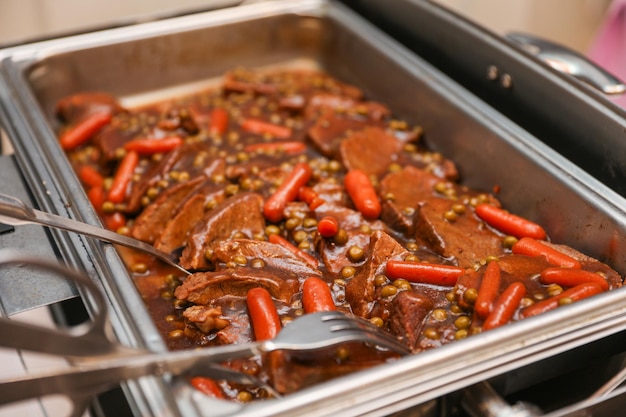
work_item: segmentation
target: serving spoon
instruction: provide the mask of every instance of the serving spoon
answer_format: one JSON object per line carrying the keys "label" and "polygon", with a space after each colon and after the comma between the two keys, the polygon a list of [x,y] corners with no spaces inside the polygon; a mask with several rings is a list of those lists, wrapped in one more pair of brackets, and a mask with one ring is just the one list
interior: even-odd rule
{"label": "serving spoon", "polygon": [[106,242],[117,244],[147,253],[155,257],[169,265],[188,275],[192,274],[177,263],[177,254],[169,254],[157,249],[151,245],[136,239],[79,221],[44,212],[27,206],[24,202],[17,198],[0,193],[0,222],[14,226],[19,226],[27,224],[39,224],[45,226],[59,229],[93,237]]}

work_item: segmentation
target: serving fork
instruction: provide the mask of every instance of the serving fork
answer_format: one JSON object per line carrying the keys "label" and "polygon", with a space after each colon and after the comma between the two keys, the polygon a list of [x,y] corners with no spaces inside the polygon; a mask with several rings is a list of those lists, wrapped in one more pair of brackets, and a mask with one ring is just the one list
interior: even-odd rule
{"label": "serving fork", "polygon": [[93,237],[106,242],[117,244],[147,253],[157,258],[187,275],[191,273],[177,263],[178,258],[178,254],[169,254],[157,249],[151,245],[134,238],[110,231],[106,229],[68,218],[41,211],[28,206],[21,200],[12,196],[0,193],[0,222],[14,226],[19,226],[27,224],[38,224]]}
{"label": "serving fork", "polygon": [[92,296],[96,311],[88,329],[79,335],[4,318],[0,319],[0,346],[65,356],[71,364],[69,368],[25,375],[10,379],[0,380],[0,405],[16,401],[53,394],[62,394],[68,396],[74,404],[73,416],[79,416],[93,396],[126,380],[152,375],[159,376],[167,374],[178,376],[204,375],[217,379],[225,379],[244,384],[257,385],[278,396],[273,389],[255,378],[218,365],[222,362],[235,358],[248,357],[278,350],[290,351],[295,355],[323,350],[349,342],[364,342],[403,354],[410,353],[409,349],[395,338],[367,321],[338,311],[313,313],[304,315],[292,321],[274,339],[237,345],[229,345],[185,351],[158,353],[126,347],[113,340],[109,335],[106,303],[103,295],[92,281],[78,273],[55,262],[39,259],[10,250],[0,250],[0,266],[10,264],[27,264],[36,268],[45,269],[72,280]]}

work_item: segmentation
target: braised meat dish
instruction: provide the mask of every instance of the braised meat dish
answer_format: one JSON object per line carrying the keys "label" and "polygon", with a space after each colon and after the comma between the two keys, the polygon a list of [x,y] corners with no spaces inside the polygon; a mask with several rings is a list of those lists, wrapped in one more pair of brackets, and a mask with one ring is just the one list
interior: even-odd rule
{"label": "braised meat dish", "polygon": [[[397,119],[386,105],[366,98],[361,90],[319,71],[237,69],[225,74],[219,86],[190,95],[136,108],[126,108],[113,96],[100,92],[78,93],[58,101],[59,140],[105,227],[150,243],[163,251],[180,253],[180,265],[194,273],[188,277],[143,255],[119,249],[152,316],[170,350],[270,339],[302,313],[336,309],[361,317],[388,331],[417,353],[563,306],[622,285],[622,277],[606,264],[551,240],[542,226],[506,210],[495,191],[473,190],[463,185],[454,163],[423,145],[422,128]],[[284,394],[326,379],[397,358],[395,353],[352,342],[328,354],[304,360],[278,352],[267,356],[231,361],[225,365],[258,377]],[[269,396],[264,390],[200,378],[193,380],[206,394],[243,401]]]}

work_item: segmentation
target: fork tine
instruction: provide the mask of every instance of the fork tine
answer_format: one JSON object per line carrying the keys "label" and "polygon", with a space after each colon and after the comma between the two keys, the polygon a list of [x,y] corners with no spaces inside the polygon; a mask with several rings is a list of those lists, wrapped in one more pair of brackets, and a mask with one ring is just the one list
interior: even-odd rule
{"label": "fork tine", "polygon": [[[370,343],[378,344],[402,354],[406,354],[410,353],[410,349],[390,334],[363,319],[340,313],[322,317],[322,321],[334,321],[330,331],[337,332],[351,330],[365,335]],[[355,333],[354,338],[357,340],[364,338]]]}

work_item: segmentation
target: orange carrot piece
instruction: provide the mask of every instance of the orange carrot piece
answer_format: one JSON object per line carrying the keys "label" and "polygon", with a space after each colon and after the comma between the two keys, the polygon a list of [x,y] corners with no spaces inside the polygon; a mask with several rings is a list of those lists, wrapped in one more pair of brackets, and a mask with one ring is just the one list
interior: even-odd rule
{"label": "orange carrot piece", "polygon": [[501,270],[496,260],[488,263],[488,264],[482,279],[474,306],[475,311],[481,319],[486,319],[492,310],[494,302],[499,291],[501,279]]}
{"label": "orange carrot piece", "polygon": [[567,298],[571,299],[573,301],[578,301],[600,293],[602,292],[602,288],[596,283],[584,283],[564,291],[560,294],[536,303],[522,310],[520,314],[520,318],[528,318],[557,308],[560,304],[560,300]]}
{"label": "orange carrot piece", "polygon": [[520,254],[530,256],[544,256],[549,263],[553,265],[563,267],[575,269],[581,269],[581,265],[579,261],[551,247],[546,245],[541,242],[531,238],[526,237],[521,239],[513,245],[512,250],[513,254]]}
{"label": "orange carrot piece", "polygon": [[101,128],[110,123],[112,116],[110,112],[106,111],[99,111],[91,114],[77,124],[71,127],[62,134],[59,140],[61,147],[65,150],[71,150],[85,143],[95,135]]}
{"label": "orange carrot piece", "polygon": [[113,213],[104,215],[103,218],[105,225],[108,229],[112,231],[116,231],[122,227],[126,225],[126,217],[122,213],[118,212]]}
{"label": "orange carrot piece", "polygon": [[580,269],[572,269],[555,267],[553,268],[548,268],[541,272],[540,277],[540,282],[544,284],[557,284],[566,287],[573,287],[585,283],[596,283],[606,292],[609,288],[609,284],[606,279],[597,273]]}
{"label": "orange carrot piece", "polygon": [[494,304],[492,311],[485,320],[482,326],[484,330],[489,330],[503,325],[509,322],[515,313],[522,299],[526,294],[526,289],[523,283],[519,282],[514,282],[508,286],[498,298]]}
{"label": "orange carrot piece", "polygon": [[518,238],[529,237],[540,240],[544,240],[547,236],[545,230],[537,224],[519,216],[512,214],[507,211],[490,204],[483,203],[476,206],[475,211],[479,218],[483,220],[491,226],[500,231],[506,234],[514,236]]}
{"label": "orange carrot piece", "polygon": [[330,289],[325,281],[316,277],[309,277],[304,282],[302,292],[302,300],[304,311],[307,313],[311,313],[325,311],[331,311],[336,310],[336,308]]}
{"label": "orange carrot piece", "polygon": [[307,163],[299,163],[294,166],[292,171],[289,175],[279,187],[274,194],[267,199],[263,207],[264,216],[269,220],[273,222],[279,222],[283,217],[283,211],[287,203],[295,200],[298,196],[299,190],[308,182],[312,175],[312,169]]}
{"label": "orange carrot piece", "polygon": [[104,179],[102,175],[93,167],[89,165],[84,165],[80,167],[78,173],[79,179],[85,184],[90,187],[99,187],[103,185]]}
{"label": "orange carrot piece", "polygon": [[127,187],[131,180],[139,161],[139,155],[134,151],[129,151],[124,157],[121,162],[114,177],[111,187],[108,194],[108,199],[114,203],[119,203],[123,202],[126,196]]}
{"label": "orange carrot piece", "polygon": [[197,376],[190,379],[190,384],[196,389],[206,395],[210,397],[217,398],[226,398],[222,390],[219,386],[213,379],[207,377]]}
{"label": "orange carrot piece", "polygon": [[102,207],[106,199],[106,194],[102,186],[95,186],[90,188],[87,192],[87,196],[97,213],[101,215],[102,213]]}
{"label": "orange carrot piece", "polygon": [[381,205],[375,190],[368,176],[363,170],[353,169],[348,172],[344,179],[344,183],[346,190],[357,209],[366,219],[376,219],[380,215],[381,209]]}
{"label": "orange carrot piece", "polygon": [[209,118],[210,118],[208,132],[216,134],[221,134],[225,133],[228,127],[229,118],[229,114],[225,109],[221,108],[216,108],[211,111]]}
{"label": "orange carrot piece", "polygon": [[296,154],[305,152],[307,148],[306,144],[302,142],[292,141],[286,141],[282,142],[258,143],[248,145],[244,147],[244,152],[263,152],[282,151],[289,155]]}
{"label": "orange carrot piece", "polygon": [[242,129],[245,131],[256,134],[268,134],[274,137],[282,139],[289,139],[292,135],[292,130],[291,128],[263,121],[263,120],[248,118],[243,121],[241,125]]}
{"label": "orange carrot piece", "polygon": [[456,266],[418,262],[399,261],[391,260],[386,263],[385,275],[391,279],[395,279],[402,278],[412,282],[422,283],[443,286],[454,286],[458,278],[463,274],[464,270]]}
{"label": "orange carrot piece", "polygon": [[129,151],[134,151],[139,154],[146,155],[168,152],[182,145],[184,141],[180,136],[171,136],[158,139],[146,138],[134,139],[128,142],[124,146],[124,148]]}
{"label": "orange carrot piece", "polygon": [[326,216],[318,222],[317,229],[321,236],[328,238],[335,236],[339,230],[339,226],[338,222],[335,217],[331,216]]}
{"label": "orange carrot piece", "polygon": [[269,292],[265,288],[257,287],[249,290],[247,294],[247,306],[256,341],[261,341],[274,338],[281,331],[281,322],[276,308]]}

